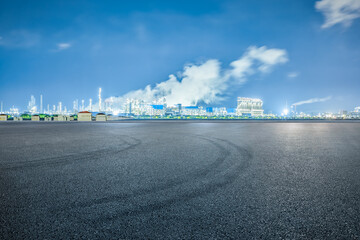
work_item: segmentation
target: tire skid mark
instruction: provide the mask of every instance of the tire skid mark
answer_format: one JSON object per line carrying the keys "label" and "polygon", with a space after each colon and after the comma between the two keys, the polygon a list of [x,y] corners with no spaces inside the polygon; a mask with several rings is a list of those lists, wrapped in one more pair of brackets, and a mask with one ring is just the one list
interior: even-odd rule
{"label": "tire skid mark", "polygon": [[[134,208],[122,211],[117,213],[113,215],[101,217],[96,219],[95,222],[98,223],[113,221],[123,217],[144,214],[163,209],[171,206],[178,203],[181,203],[216,192],[217,189],[225,187],[230,184],[234,182],[237,177],[236,174],[227,174],[229,175],[224,175],[222,179],[206,185],[203,187],[191,192],[187,192],[179,196],[165,200],[161,201],[157,201],[146,205],[140,205]],[[238,171],[242,169],[242,166],[237,166],[234,170]]]}
{"label": "tire skid mark", "polygon": [[[213,138],[220,142],[232,147],[235,151],[236,156],[241,156],[241,161],[233,166],[223,170],[220,176],[216,175],[217,178],[209,180],[209,183],[200,186],[193,190],[188,191],[164,200],[156,201],[152,203],[141,205],[136,206],[128,209],[117,212],[111,215],[99,216],[101,217],[89,220],[85,220],[91,225],[97,226],[99,224],[116,220],[123,217],[144,214],[163,209],[171,206],[178,203],[180,204],[189,200],[207,195],[217,191],[220,188],[226,187],[232,183],[236,180],[240,173],[248,167],[253,156],[250,150],[223,139]],[[197,136],[197,137],[209,140],[210,139],[203,136]],[[230,156],[223,156],[223,161],[229,157]],[[102,202],[101,201],[98,203],[106,203],[106,201]],[[171,187],[166,188],[170,189]],[[194,179],[190,179],[190,181]]]}
{"label": "tire skid mark", "polygon": [[231,153],[227,149],[216,142],[212,140],[206,138],[200,137],[211,143],[220,149],[220,156],[214,161],[205,168],[198,170],[186,175],[181,179],[174,179],[164,182],[166,183],[161,184],[148,188],[138,189],[130,193],[121,194],[117,194],[102,198],[86,202],[77,203],[72,205],[71,208],[84,207],[90,207],[94,205],[108,203],[125,200],[130,198],[137,197],[143,195],[151,194],[169,189],[197,179],[205,177],[215,169],[220,166]]}
{"label": "tire skid mark", "polygon": [[139,139],[133,137],[122,135],[121,137],[126,137],[132,139],[136,143],[132,143],[124,139],[120,139],[124,145],[128,145],[121,149],[114,149],[114,147],[97,150],[93,151],[89,151],[81,153],[72,154],[63,156],[46,158],[45,159],[25,161],[11,163],[6,166],[0,166],[0,170],[16,170],[29,168],[33,167],[50,166],[54,166],[64,164],[69,164],[78,161],[85,160],[89,160],[100,157],[104,154],[111,153],[119,153],[136,147],[142,143]]}

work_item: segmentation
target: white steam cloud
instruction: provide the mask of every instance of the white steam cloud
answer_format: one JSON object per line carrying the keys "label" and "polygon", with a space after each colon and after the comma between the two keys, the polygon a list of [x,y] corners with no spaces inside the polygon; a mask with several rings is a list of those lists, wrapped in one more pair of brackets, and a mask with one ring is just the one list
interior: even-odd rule
{"label": "white steam cloud", "polygon": [[333,97],[330,96],[323,98],[314,98],[303,101],[297,102],[291,105],[293,106],[297,106],[305,104],[309,104],[319,102],[324,102],[329,100]]}
{"label": "white steam cloud", "polygon": [[322,26],[322,28],[328,28],[336,24],[342,24],[346,27],[350,26],[353,20],[360,17],[360,0],[323,0],[316,2],[315,6],[317,10],[322,12],[325,17],[325,22]]}
{"label": "white steam cloud", "polygon": [[133,99],[142,100],[150,103],[154,103],[160,99],[166,99],[166,103],[170,106],[180,103],[185,106],[196,105],[200,102],[208,103],[216,103],[222,100],[227,89],[233,84],[244,84],[250,75],[261,72],[266,73],[270,71],[274,66],[288,61],[286,50],[273,48],[269,50],[266,46],[258,47],[253,46],[248,48],[241,58],[230,63],[230,68],[226,69],[222,69],[219,61],[215,59],[211,59],[199,65],[191,64],[185,66],[183,72],[176,76],[171,74],[167,80],[157,84],[153,87],[149,85],[142,89],[130,92],[120,97],[111,97],[105,100],[109,105],[120,105],[126,102],[126,99]]}

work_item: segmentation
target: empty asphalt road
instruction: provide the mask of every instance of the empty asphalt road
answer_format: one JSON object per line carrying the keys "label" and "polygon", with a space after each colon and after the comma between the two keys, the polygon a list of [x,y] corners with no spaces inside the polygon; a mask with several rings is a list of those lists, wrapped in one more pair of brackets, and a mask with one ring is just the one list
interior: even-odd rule
{"label": "empty asphalt road", "polygon": [[282,239],[330,239],[335,238],[360,239],[360,122],[217,122],[144,122],[102,123],[10,122],[0,123],[0,239],[210,239]]}

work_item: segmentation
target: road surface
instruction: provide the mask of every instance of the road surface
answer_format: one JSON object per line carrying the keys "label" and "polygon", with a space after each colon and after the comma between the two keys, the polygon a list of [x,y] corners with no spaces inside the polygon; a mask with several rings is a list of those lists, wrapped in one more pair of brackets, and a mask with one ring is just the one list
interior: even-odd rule
{"label": "road surface", "polygon": [[0,239],[82,239],[231,239],[288,238],[293,239],[326,238],[360,239],[360,122],[333,123],[299,122],[139,122],[120,123],[60,123],[8,122],[0,124]]}

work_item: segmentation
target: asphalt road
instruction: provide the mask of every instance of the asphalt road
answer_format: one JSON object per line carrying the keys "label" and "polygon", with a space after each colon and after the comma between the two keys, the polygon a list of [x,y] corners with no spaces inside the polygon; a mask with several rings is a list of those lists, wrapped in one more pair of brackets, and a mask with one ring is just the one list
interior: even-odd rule
{"label": "asphalt road", "polygon": [[207,239],[280,239],[330,239],[335,238],[360,239],[360,122],[334,123],[299,122],[291,123],[261,122],[156,122],[100,123],[56,123],[9,122],[0,124],[0,239]]}

